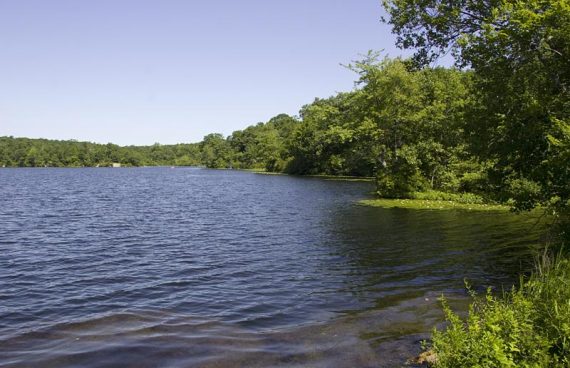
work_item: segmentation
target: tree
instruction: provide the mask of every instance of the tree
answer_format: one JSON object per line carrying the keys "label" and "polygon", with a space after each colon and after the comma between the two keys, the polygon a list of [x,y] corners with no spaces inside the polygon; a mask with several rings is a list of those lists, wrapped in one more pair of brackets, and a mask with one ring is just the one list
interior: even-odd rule
{"label": "tree", "polygon": [[452,69],[435,68],[415,69],[409,61],[399,59],[378,61],[374,54],[369,54],[365,59],[349,66],[360,75],[359,85],[364,85],[355,102],[360,114],[355,132],[365,133],[362,137],[356,136],[370,146],[366,151],[374,154],[376,176],[378,193],[386,197],[406,197],[419,190],[434,189],[453,191],[458,189],[459,175],[461,175],[452,164],[468,159],[464,151],[464,105],[469,92],[469,74]]}
{"label": "tree", "polygon": [[553,201],[567,203],[569,182],[559,172],[568,170],[568,164],[555,159],[557,148],[550,139],[570,124],[570,3],[566,0],[541,0],[519,1],[491,0],[480,1],[464,0],[385,0],[384,4],[390,16],[389,21],[398,37],[398,46],[416,49],[415,60],[422,66],[449,51],[453,53],[459,66],[472,68],[475,73],[474,97],[470,109],[470,132],[472,148],[480,158],[495,162],[489,174],[494,181],[494,188],[503,200],[510,199],[517,210],[531,209],[539,203],[547,204]]}
{"label": "tree", "polygon": [[231,166],[231,151],[228,143],[221,133],[213,133],[204,137],[203,141],[200,144],[202,155],[201,161],[206,167],[213,168],[227,168]]}
{"label": "tree", "polygon": [[352,141],[352,135],[348,115],[351,109],[351,93],[341,93],[326,99],[316,99],[313,103],[303,106],[300,113],[302,120],[296,127],[287,143],[288,149],[292,158],[289,163],[287,170],[291,173],[298,174],[345,174],[346,168],[343,162],[344,153]]}

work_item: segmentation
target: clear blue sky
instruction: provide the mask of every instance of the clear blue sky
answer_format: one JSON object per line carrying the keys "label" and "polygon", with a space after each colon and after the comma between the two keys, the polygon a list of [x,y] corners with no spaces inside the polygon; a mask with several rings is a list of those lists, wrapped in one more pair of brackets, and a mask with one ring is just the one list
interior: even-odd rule
{"label": "clear blue sky", "polygon": [[0,135],[84,140],[104,143],[137,144],[196,142],[208,133],[219,132],[225,135],[281,113],[297,114],[301,106],[318,97],[327,97],[338,91],[352,90],[355,75],[338,64],[349,62],[370,49],[383,49],[391,56],[400,55],[389,29],[379,21],[383,11],[379,0],[79,0],[0,0]]}

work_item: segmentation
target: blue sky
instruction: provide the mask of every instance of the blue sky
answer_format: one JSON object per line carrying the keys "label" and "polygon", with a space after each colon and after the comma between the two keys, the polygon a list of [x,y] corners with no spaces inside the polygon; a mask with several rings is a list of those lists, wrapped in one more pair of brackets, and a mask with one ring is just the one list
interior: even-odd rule
{"label": "blue sky", "polygon": [[389,56],[400,56],[388,27],[379,21],[383,10],[377,0],[98,0],[0,0],[0,135],[86,140],[103,143],[136,144],[195,142],[212,131],[227,134],[281,113],[297,114],[301,106],[318,97],[328,97],[336,92],[351,90],[356,75],[338,64],[349,62],[370,49],[384,49]]}

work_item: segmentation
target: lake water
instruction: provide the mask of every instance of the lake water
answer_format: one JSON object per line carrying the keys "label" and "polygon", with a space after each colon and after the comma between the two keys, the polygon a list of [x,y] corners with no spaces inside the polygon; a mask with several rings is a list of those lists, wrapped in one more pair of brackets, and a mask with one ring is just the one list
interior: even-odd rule
{"label": "lake water", "polygon": [[369,197],[373,184],[189,168],[136,168],[132,169],[0,169],[0,367],[398,367],[419,350],[419,343],[442,318],[437,298],[443,293],[460,309],[465,308],[464,278],[480,290],[489,285],[511,285],[520,271],[529,269],[530,248],[540,233],[533,219],[516,217],[511,214],[369,208],[356,205],[357,201]]}

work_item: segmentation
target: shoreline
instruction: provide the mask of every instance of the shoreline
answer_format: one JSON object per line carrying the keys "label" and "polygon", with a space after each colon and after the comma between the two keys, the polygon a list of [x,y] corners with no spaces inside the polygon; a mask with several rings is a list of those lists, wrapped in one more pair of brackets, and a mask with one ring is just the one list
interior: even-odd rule
{"label": "shoreline", "polygon": [[471,204],[448,200],[406,199],[397,199],[377,198],[375,199],[366,199],[358,201],[357,204],[361,206],[373,207],[391,209],[395,209],[432,210],[455,210],[478,211],[511,212],[511,210],[509,206],[497,204]]}

